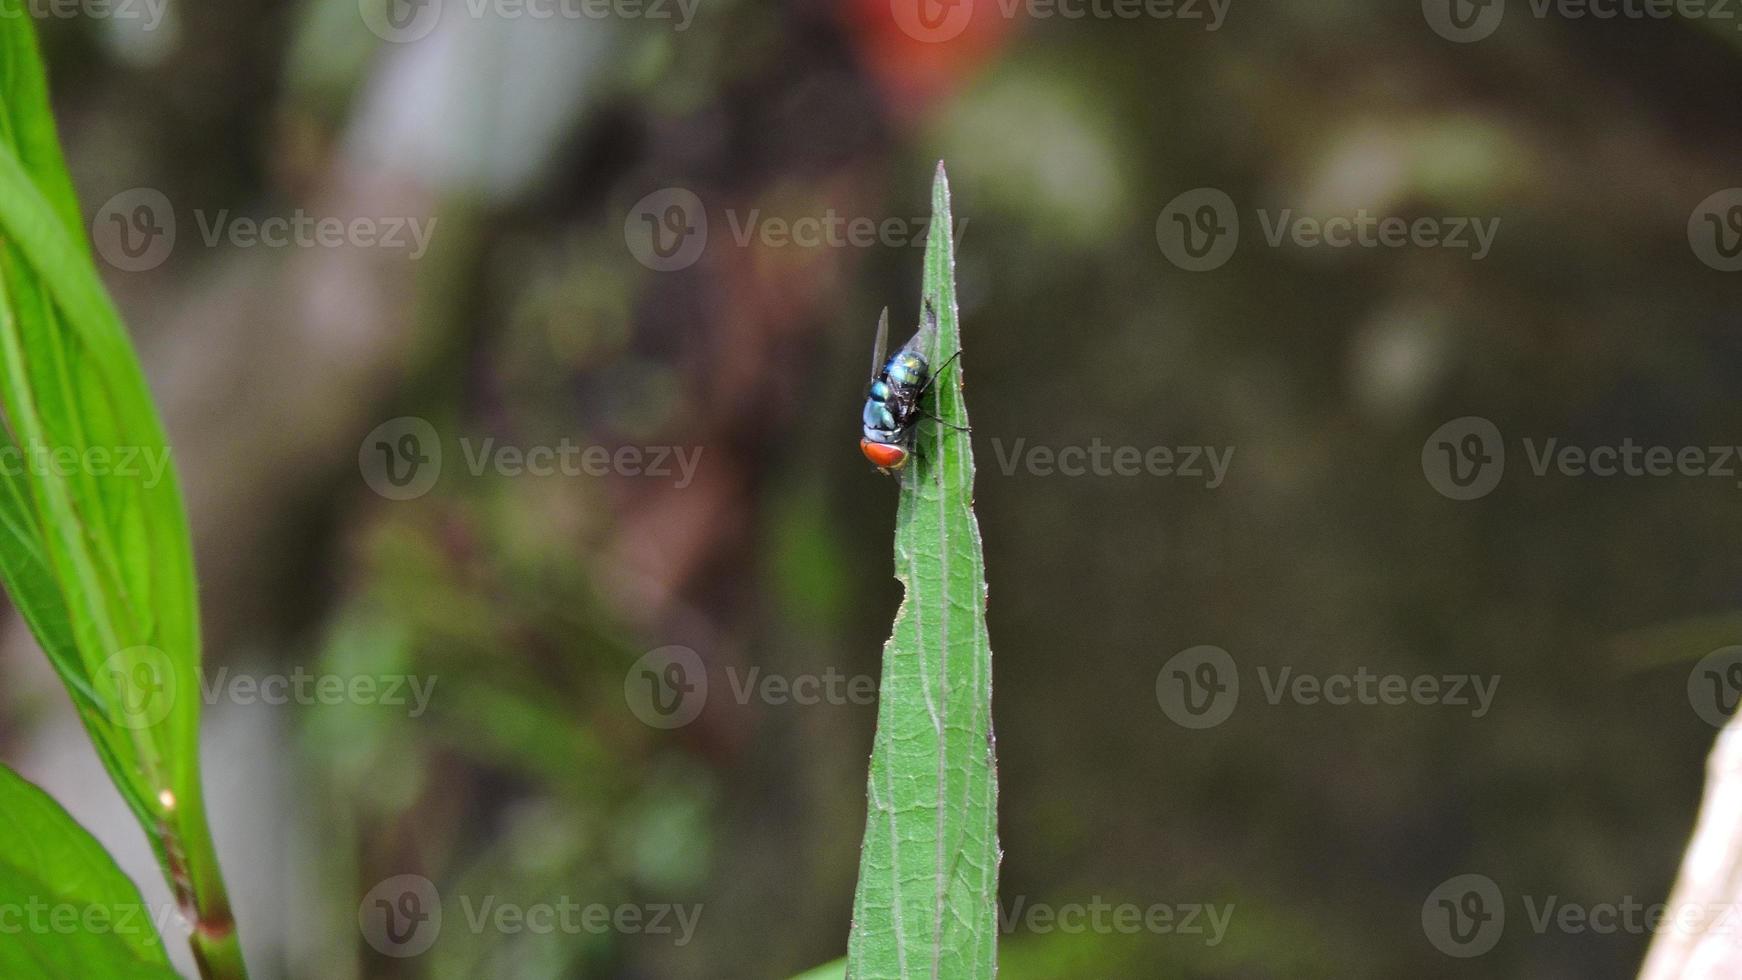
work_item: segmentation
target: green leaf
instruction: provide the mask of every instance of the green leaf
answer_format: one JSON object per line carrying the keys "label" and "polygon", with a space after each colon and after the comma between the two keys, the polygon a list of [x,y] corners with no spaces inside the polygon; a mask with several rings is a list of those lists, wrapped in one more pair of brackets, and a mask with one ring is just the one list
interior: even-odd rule
{"label": "green leaf", "polygon": [[840,980],[846,975],[847,961],[842,959],[817,967],[791,978],[791,980]]}
{"label": "green leaf", "polygon": [[[906,469],[898,501],[894,569],[906,592],[884,653],[878,724],[868,783],[868,813],[848,954],[847,977],[868,980],[912,978],[991,978],[996,972],[998,842],[996,832],[996,769],[991,717],[991,654],[985,620],[986,590],[981,539],[972,507],[974,466],[968,434],[925,421],[916,438],[917,458]],[[940,162],[933,187],[933,215],[925,256],[923,298],[936,309],[939,323],[927,363],[941,366],[959,346],[948,179]],[[933,384],[938,418],[967,427],[960,358]]]}
{"label": "green leaf", "polygon": [[0,765],[0,935],[0,977],[100,977],[127,980],[175,980],[150,910],[137,889],[98,843],[45,793]]}
{"label": "green leaf", "polygon": [[93,265],[54,129],[32,20],[17,9],[17,0],[0,1],[0,269],[0,579],[65,684],[112,779],[144,828],[179,902],[198,920],[195,949],[204,966],[217,964],[225,975],[240,975],[234,931],[205,815],[198,765],[200,636],[190,537],[168,446],[132,345]]}
{"label": "green leaf", "polygon": [[[192,798],[199,700],[192,694],[199,656],[190,544],[173,469],[153,471],[148,462],[167,459],[167,447],[131,347],[80,240],[73,237],[17,144],[0,145],[0,408],[4,409],[9,445],[0,476],[0,520],[15,552],[0,565],[10,591],[65,680],[129,804],[154,821],[172,807],[162,801]],[[7,93],[9,124],[15,132],[35,130],[18,95]],[[144,688],[128,687],[158,669],[168,673]],[[14,36],[29,18],[0,22]]]}
{"label": "green leaf", "polygon": [[23,0],[0,0],[0,16],[11,23],[0,27],[0,144],[12,149],[49,202],[69,235],[77,239],[80,233],[80,218],[76,197],[64,162],[51,114],[45,109],[48,104],[46,81],[30,25],[30,14]]}

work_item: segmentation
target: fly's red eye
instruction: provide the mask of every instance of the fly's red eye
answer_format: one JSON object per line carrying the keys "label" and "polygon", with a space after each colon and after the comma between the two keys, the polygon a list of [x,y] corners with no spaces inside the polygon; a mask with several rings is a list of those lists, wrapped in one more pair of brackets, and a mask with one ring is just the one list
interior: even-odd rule
{"label": "fly's red eye", "polygon": [[906,461],[909,452],[900,446],[862,439],[860,445],[864,456],[874,464],[885,469],[899,469]]}

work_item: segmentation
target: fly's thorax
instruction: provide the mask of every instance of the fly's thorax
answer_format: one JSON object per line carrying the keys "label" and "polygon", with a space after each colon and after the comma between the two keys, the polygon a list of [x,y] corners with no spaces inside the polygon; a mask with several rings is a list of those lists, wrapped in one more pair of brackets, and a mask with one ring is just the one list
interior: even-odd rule
{"label": "fly's thorax", "polygon": [[926,360],[919,353],[909,350],[905,350],[893,355],[884,373],[892,385],[904,388],[917,388],[923,386],[927,380],[929,374]]}
{"label": "fly's thorax", "polygon": [[880,399],[873,397],[867,399],[863,408],[862,423],[866,430],[892,431],[898,428],[898,423],[888,403]]}

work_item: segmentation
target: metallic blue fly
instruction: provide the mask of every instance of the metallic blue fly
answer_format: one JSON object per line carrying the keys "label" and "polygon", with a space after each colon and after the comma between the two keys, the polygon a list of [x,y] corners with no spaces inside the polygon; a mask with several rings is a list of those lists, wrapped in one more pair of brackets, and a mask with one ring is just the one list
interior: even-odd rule
{"label": "metallic blue fly", "polygon": [[925,322],[915,336],[885,361],[888,327],[888,312],[886,307],[880,318],[874,349],[871,380],[862,414],[861,452],[883,472],[893,474],[905,467],[913,451],[915,429],[920,419],[925,418],[960,431],[967,430],[941,419],[921,407],[921,401],[936,379],[962,353],[957,349],[934,376],[920,350],[937,336],[937,312],[928,299],[924,304]]}

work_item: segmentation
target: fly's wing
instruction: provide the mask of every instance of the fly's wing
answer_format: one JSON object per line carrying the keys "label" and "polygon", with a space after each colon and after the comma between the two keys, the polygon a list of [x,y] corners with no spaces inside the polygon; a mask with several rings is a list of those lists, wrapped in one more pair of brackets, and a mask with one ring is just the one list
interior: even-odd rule
{"label": "fly's wing", "polygon": [[917,332],[900,350],[918,353],[929,361],[934,348],[938,329],[938,315],[929,297],[924,304],[922,322]]}
{"label": "fly's wing", "polygon": [[874,345],[874,350],[870,379],[873,383],[879,378],[886,365],[886,351],[888,331],[888,310],[886,306],[881,313]]}

